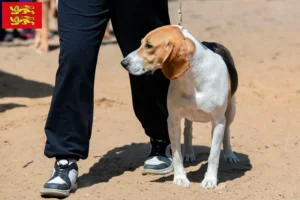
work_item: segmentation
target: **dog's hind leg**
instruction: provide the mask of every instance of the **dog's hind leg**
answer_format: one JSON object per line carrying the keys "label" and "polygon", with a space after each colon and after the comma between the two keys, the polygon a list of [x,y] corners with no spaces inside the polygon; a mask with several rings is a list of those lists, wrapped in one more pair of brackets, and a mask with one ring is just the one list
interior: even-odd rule
{"label": "dog's hind leg", "polygon": [[233,96],[229,104],[225,114],[226,120],[226,125],[225,129],[223,142],[224,158],[227,162],[232,163],[237,163],[240,161],[238,157],[234,154],[231,147],[230,138],[230,126],[234,119],[236,111],[236,107],[235,96]]}
{"label": "dog's hind leg", "polygon": [[195,162],[196,160],[195,155],[193,150],[192,141],[192,124],[193,122],[187,119],[185,119],[184,126],[185,124],[184,131],[184,161],[188,163]]}

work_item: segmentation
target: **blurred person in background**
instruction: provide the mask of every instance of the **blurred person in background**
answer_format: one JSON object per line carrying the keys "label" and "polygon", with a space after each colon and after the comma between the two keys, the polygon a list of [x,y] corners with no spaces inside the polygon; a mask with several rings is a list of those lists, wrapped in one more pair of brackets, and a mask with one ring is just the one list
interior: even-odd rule
{"label": "blurred person in background", "polygon": [[41,29],[36,29],[35,34],[34,41],[32,45],[30,47],[40,51],[43,52],[47,52],[49,49],[49,36],[50,38],[49,31],[50,33],[49,24],[49,14],[51,13],[55,20],[57,18],[57,14],[56,1],[54,0],[37,0],[38,2],[42,2],[42,23],[43,25]]}
{"label": "blurred person in background", "polygon": [[110,28],[110,23],[108,23],[103,37],[103,41],[101,42],[112,42],[110,41],[115,40],[115,38],[112,30],[110,30],[109,26]]}

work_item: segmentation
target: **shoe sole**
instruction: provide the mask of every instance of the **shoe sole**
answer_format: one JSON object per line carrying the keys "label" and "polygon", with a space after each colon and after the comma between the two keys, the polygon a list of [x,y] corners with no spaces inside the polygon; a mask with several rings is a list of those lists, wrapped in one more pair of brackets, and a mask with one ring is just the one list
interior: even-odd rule
{"label": "shoe sole", "polygon": [[44,197],[52,197],[63,198],[68,197],[71,192],[76,190],[77,188],[77,184],[74,184],[71,188],[70,190],[62,190],[56,189],[42,188],[40,192],[41,196]]}
{"label": "shoe sole", "polygon": [[168,174],[172,172],[173,172],[174,168],[173,170],[173,165],[172,165],[167,168],[159,170],[149,169],[143,169],[142,174],[142,175],[151,174],[163,175]]}

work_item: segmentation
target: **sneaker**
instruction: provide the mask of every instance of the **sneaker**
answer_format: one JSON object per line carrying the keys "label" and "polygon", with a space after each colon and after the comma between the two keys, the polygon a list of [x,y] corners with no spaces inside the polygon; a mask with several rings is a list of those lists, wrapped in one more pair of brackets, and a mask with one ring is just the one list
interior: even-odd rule
{"label": "sneaker", "polygon": [[60,161],[56,161],[52,174],[50,178],[45,184],[41,191],[40,192],[42,197],[54,197],[61,198],[68,197],[71,191],[77,190],[78,165],[77,167],[76,161],[66,160],[58,160]]}
{"label": "sneaker", "polygon": [[143,169],[142,174],[167,174],[173,171],[171,148],[170,142],[157,140],[151,139],[150,144],[150,151],[147,159],[144,164],[144,168]]}

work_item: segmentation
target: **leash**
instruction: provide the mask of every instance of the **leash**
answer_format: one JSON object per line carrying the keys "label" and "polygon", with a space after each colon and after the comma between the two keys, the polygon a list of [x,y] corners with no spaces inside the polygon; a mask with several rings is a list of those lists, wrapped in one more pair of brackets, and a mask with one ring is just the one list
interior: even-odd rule
{"label": "leash", "polygon": [[179,4],[178,15],[178,25],[181,26],[182,24],[182,0],[179,0]]}

